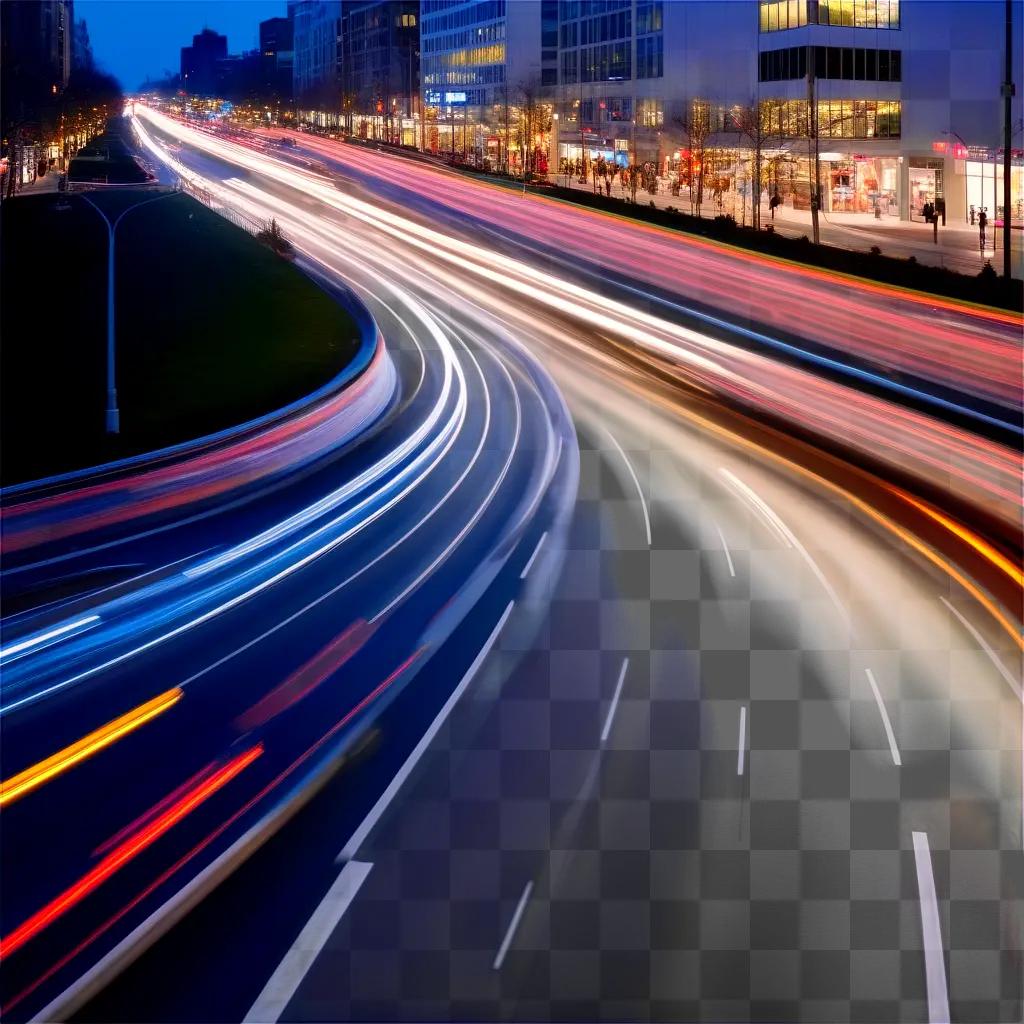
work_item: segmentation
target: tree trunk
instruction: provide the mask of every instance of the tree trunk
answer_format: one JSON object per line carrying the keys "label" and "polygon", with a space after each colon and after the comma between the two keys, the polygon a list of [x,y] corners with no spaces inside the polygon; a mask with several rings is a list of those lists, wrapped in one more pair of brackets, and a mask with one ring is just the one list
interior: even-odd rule
{"label": "tree trunk", "polygon": [[752,212],[751,225],[756,230],[760,229],[760,205],[761,183],[761,144],[759,139],[754,148],[752,174]]}

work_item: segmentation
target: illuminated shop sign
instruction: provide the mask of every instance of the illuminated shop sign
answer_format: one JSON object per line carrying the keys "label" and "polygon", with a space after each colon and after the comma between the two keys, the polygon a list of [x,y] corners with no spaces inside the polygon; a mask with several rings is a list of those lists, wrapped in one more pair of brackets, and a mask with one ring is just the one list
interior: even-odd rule
{"label": "illuminated shop sign", "polygon": [[426,103],[429,105],[465,105],[467,102],[467,93],[464,91],[451,91],[427,90],[425,94]]}

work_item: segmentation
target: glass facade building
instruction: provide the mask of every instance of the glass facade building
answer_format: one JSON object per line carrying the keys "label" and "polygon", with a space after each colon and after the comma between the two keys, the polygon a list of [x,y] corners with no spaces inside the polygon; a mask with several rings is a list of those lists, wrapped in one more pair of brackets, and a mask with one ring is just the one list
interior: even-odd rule
{"label": "glass facade building", "polygon": [[540,152],[546,154],[550,114],[543,99],[557,80],[558,52],[558,0],[423,0],[420,6],[421,26],[421,85],[426,149],[469,163],[519,172],[527,165],[535,170]]}
{"label": "glass facade building", "polygon": [[348,122],[348,130],[359,137],[379,139],[412,146],[417,145],[417,117],[419,106],[419,3],[414,0],[358,0],[343,5],[342,28],[342,106]]}

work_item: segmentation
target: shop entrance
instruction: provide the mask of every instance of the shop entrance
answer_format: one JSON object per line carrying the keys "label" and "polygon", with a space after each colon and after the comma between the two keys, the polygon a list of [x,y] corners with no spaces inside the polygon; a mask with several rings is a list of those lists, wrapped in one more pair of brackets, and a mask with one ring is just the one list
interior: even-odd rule
{"label": "shop entrance", "polygon": [[943,160],[920,160],[915,162],[912,158],[909,170],[909,198],[910,220],[923,219],[923,207],[929,203],[933,205],[944,198],[943,183]]}

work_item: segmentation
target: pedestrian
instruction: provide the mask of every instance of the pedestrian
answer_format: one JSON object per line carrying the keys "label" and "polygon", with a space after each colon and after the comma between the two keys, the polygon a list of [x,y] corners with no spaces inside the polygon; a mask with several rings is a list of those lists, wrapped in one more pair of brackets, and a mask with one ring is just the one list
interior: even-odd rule
{"label": "pedestrian", "polygon": [[611,192],[611,180],[608,176],[605,179],[605,186],[606,196],[610,198]]}
{"label": "pedestrian", "polygon": [[772,220],[774,220],[776,208],[780,205],[781,200],[777,190],[777,188],[773,193],[769,201],[769,204]]}
{"label": "pedestrian", "polygon": [[988,221],[987,208],[983,207],[978,215],[979,236],[980,246],[983,251],[986,244],[986,230]]}
{"label": "pedestrian", "polygon": [[922,208],[922,215],[926,223],[931,223],[933,212],[933,205],[929,202],[925,202]]}
{"label": "pedestrian", "polygon": [[973,226],[975,225],[976,215],[976,210],[975,205],[971,204],[969,210],[969,217],[970,225]]}

